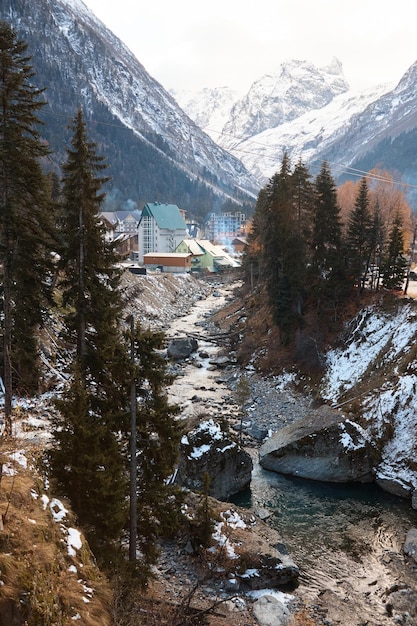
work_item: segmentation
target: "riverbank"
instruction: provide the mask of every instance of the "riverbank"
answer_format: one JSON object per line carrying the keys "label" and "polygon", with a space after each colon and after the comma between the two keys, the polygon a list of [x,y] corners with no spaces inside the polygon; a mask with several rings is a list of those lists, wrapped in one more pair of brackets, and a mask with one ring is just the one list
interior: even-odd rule
{"label": "riverbank", "polygon": [[[312,624],[344,624],[351,626],[367,623],[372,626],[398,623],[400,616],[403,624],[414,624],[413,605],[416,600],[415,567],[405,559],[402,549],[407,525],[412,525],[415,517],[413,512],[399,524],[395,512],[396,501],[400,512],[408,510],[403,500],[393,500],[393,510],[385,514],[384,505],[376,501],[359,507],[356,495],[350,502],[344,493],[333,498],[332,511],[317,520],[313,511],[305,513],[307,523],[323,525],[321,529],[311,527],[311,540],[307,546],[297,545],[297,534],[291,536],[291,555],[300,559],[303,572],[299,588],[294,592],[294,598],[309,607]],[[191,368],[203,375],[211,376],[203,390],[197,385],[192,388],[196,411],[206,410],[216,415],[228,415],[232,427],[238,424],[234,417],[233,394],[239,376],[243,375],[250,381],[251,395],[247,413],[245,445],[252,449],[255,463],[252,488],[252,504],[255,509],[267,511],[266,499],[272,499],[271,491],[262,495],[263,486],[256,494],[256,484],[262,485],[263,480],[273,484],[276,477],[262,471],[256,463],[258,443],[268,431],[274,431],[304,416],[311,407],[312,399],[297,392],[291,385],[291,377],[285,376],[262,378],[250,367],[241,372],[233,365],[221,374],[207,371],[193,363]],[[202,333],[202,326],[211,336],[230,331],[229,322],[219,325],[219,313],[213,317],[207,310],[203,321],[199,321],[198,332]],[[342,528],[332,528],[333,535],[327,545],[322,543],[322,536],[326,534],[325,521],[329,517],[342,524]],[[186,333],[190,328],[184,318],[175,322],[176,328]],[[354,515],[349,519],[348,506],[361,509],[362,516]],[[281,530],[280,519],[273,515],[269,522]],[[297,491],[293,481],[287,480],[286,489]],[[388,497],[381,492],[381,503]],[[183,381],[188,378],[185,372],[181,384],[184,392]],[[343,516],[338,516],[338,507],[342,508]],[[183,405],[187,402],[183,394]],[[314,554],[312,559],[309,550]]]}
{"label": "riverbank", "polygon": [[[268,517],[269,526],[276,527],[302,572],[299,587],[291,593],[294,606],[305,607],[305,624],[358,626],[364,624],[375,626],[417,623],[413,613],[416,602],[416,568],[404,556],[402,549],[408,525],[417,525],[414,514],[401,499],[391,499],[381,492],[381,503],[372,491],[369,502],[361,502],[361,495],[329,489],[264,472],[257,463],[257,449],[264,436],[304,416],[311,407],[311,398],[297,391],[292,385],[290,376],[261,377],[250,365],[240,371],[224,340],[231,336],[235,320],[244,317],[243,301],[237,300],[233,284],[223,285],[220,278],[214,286],[187,278],[172,278],[165,283],[173,283],[166,303],[159,292],[157,302],[161,312],[152,312],[150,321],[166,331],[169,337],[190,334],[198,338],[200,354],[177,367],[178,378],[170,392],[172,400],[180,404],[183,417],[197,418],[202,415],[228,420],[232,428],[238,428],[234,391],[240,376],[245,376],[250,384],[250,398],[247,408],[244,443],[253,456],[255,464],[250,497],[244,504]],[[166,582],[168,595],[173,594],[177,598],[185,590],[179,581],[193,562],[185,546],[171,547],[163,553],[160,582]],[[223,624],[259,624],[250,611],[250,604],[243,603],[233,616],[212,618]],[[210,603],[231,593],[209,584],[199,590],[201,602]],[[231,362],[221,370],[209,362],[224,351]],[[147,312],[147,307],[139,297],[137,302],[131,301],[133,310]],[[385,513],[384,499],[392,502]],[[304,526],[302,535],[298,524],[301,518]],[[194,581],[192,570],[186,580]],[[184,298],[176,299],[177,293],[184,293]],[[289,509],[294,516],[284,516]],[[175,553],[180,564],[177,570]],[[146,291],[141,282],[142,294]]]}

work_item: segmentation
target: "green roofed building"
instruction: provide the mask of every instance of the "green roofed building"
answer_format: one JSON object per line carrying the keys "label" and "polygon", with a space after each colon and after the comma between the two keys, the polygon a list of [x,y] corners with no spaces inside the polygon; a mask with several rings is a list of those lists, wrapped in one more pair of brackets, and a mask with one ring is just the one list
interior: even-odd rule
{"label": "green roofed building", "polygon": [[138,259],[142,264],[144,255],[152,252],[157,253],[173,253],[182,240],[188,237],[185,219],[178,206],[172,204],[152,203],[148,203],[143,208],[138,227]]}

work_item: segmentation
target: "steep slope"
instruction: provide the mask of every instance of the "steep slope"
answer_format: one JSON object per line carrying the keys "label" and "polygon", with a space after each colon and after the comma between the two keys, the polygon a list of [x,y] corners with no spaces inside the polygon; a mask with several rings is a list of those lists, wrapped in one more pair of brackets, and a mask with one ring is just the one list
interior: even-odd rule
{"label": "steep slope", "polygon": [[109,191],[123,200],[130,198],[139,203],[151,199],[175,202],[184,208],[195,210],[198,203],[215,208],[228,199],[241,203],[252,201],[257,189],[257,183],[245,169],[240,161],[220,148],[192,122],[160,84],[152,78],[125,45],[106,28],[87,8],[81,0],[40,0],[32,5],[29,13],[26,0],[4,0],[1,4],[1,18],[11,23],[20,38],[28,42],[37,85],[47,88],[46,97],[48,104],[43,114],[45,122],[44,134],[54,151],[56,164],[62,163],[64,147],[68,138],[67,124],[72,120],[78,107],[83,107],[93,140],[97,142],[103,155],[108,157],[113,179]]}
{"label": "steep slope", "polygon": [[[363,111],[353,116],[338,135],[323,148],[317,151],[314,161],[318,162],[324,158],[331,162],[343,163],[361,171],[366,171],[376,166],[395,173],[397,178],[402,178],[404,183],[417,187],[417,159],[415,149],[417,134],[417,61],[408,70],[395,88],[368,105]],[[413,206],[417,206],[417,190],[410,187],[408,191],[408,197]]]}
{"label": "steep slope", "polygon": [[300,158],[307,164],[313,165],[326,159],[330,161],[334,175],[338,175],[337,163],[346,163],[345,153],[332,157],[327,150],[327,145],[337,145],[338,141],[354,118],[359,114],[371,103],[378,99],[378,96],[386,91],[386,85],[360,93],[348,91],[337,96],[328,104],[321,108],[309,111],[292,120],[266,130],[235,145],[233,151],[236,155],[240,155],[249,170],[253,172],[258,179],[265,181],[273,175],[279,167],[284,151],[286,151],[294,164]]}
{"label": "steep slope", "polygon": [[330,66],[320,69],[305,61],[292,60],[282,64],[279,74],[272,76],[268,75],[261,78],[252,85],[247,95],[233,106],[229,120],[223,130],[223,135],[219,143],[228,149],[232,149],[243,140],[254,136],[268,129],[293,120],[308,111],[319,109],[328,104],[337,95],[348,90],[348,85],[343,76],[341,63],[335,59]]}

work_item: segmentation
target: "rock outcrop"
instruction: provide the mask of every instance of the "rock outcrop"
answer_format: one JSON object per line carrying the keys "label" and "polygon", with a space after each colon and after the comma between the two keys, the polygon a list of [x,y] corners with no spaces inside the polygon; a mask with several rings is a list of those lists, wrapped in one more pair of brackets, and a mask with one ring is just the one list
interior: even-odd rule
{"label": "rock outcrop", "polygon": [[204,475],[208,474],[210,481],[208,491],[209,495],[220,500],[227,500],[230,496],[239,492],[250,484],[253,465],[250,455],[241,448],[220,425],[211,418],[201,423],[197,428],[183,436],[180,447],[180,458],[175,482],[194,491],[204,491]]}
{"label": "rock outcrop", "polygon": [[180,361],[185,359],[189,357],[192,353],[196,351],[198,347],[198,343],[196,339],[191,337],[173,338],[169,343],[167,349],[167,356],[171,359],[175,361]]}
{"label": "rock outcrop", "polygon": [[360,426],[341,413],[328,407],[321,407],[321,409],[311,412],[307,417],[281,429],[271,436],[260,448],[260,463],[265,469],[315,480],[330,482],[372,482],[376,451],[374,446]]}

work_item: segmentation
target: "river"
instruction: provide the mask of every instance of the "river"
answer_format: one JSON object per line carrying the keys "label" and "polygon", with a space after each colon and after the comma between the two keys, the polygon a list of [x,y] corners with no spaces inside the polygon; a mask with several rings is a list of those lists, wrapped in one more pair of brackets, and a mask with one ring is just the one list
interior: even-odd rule
{"label": "river", "polygon": [[[301,571],[300,584],[295,593],[317,611],[317,624],[365,625],[372,626],[395,624],[417,625],[413,617],[407,622],[407,602],[403,611],[403,621],[396,621],[390,614],[390,591],[397,589],[405,595],[404,589],[413,590],[417,599],[417,570],[405,562],[402,549],[407,531],[417,525],[417,512],[412,509],[409,501],[389,495],[374,485],[339,485],[309,481],[265,471],[258,465],[256,448],[250,448],[254,462],[251,489],[233,498],[233,502],[242,506],[267,509],[271,514],[267,522],[281,533],[283,542]],[[218,293],[196,303],[190,314],[175,320],[166,334],[171,338],[191,334],[199,337],[199,353],[205,353],[181,367],[181,373],[170,390],[170,400],[181,405],[183,417],[195,416],[204,412],[227,414],[231,410],[230,391],[218,371],[210,367],[210,361],[219,353],[219,348],[206,333],[204,321],[210,313],[223,307],[234,286],[223,286]]]}

